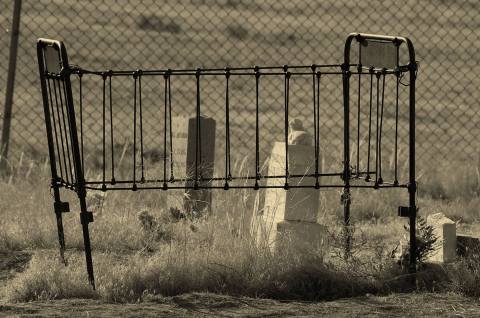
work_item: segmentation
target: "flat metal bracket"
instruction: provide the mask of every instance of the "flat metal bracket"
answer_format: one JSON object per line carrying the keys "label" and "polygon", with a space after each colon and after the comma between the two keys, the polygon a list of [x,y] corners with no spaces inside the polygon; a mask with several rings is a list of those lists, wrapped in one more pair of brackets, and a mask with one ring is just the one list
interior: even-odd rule
{"label": "flat metal bracket", "polygon": [[81,212],[80,215],[80,219],[82,224],[87,223],[92,223],[94,221],[93,217],[93,213],[91,212]]}
{"label": "flat metal bracket", "polygon": [[58,202],[54,202],[54,209],[55,213],[63,213],[70,212],[69,202],[64,202],[60,201]]}
{"label": "flat metal bracket", "polygon": [[406,206],[400,206],[398,209],[398,216],[403,217],[410,217],[410,216],[415,214],[411,212],[416,212],[415,209],[418,211],[418,209],[417,208],[413,208]]}

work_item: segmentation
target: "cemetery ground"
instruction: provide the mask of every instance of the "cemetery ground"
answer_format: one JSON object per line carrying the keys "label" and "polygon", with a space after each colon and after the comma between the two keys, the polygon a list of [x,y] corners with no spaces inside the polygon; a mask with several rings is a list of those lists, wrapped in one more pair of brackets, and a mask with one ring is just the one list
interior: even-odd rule
{"label": "cemetery ground", "polygon": [[[307,260],[292,259],[289,255],[273,255],[266,246],[257,243],[244,226],[255,212],[255,191],[215,192],[217,204],[210,218],[188,219],[165,210],[165,192],[110,193],[104,198],[89,198],[96,214],[91,230],[97,290],[92,292],[87,282],[78,209],[74,195],[68,192],[63,200],[71,202],[71,212],[64,215],[68,268],[60,263],[50,187],[48,162],[13,163],[10,176],[0,181],[0,316],[132,316],[222,316],[275,317],[299,315],[308,316],[448,317],[455,316],[480,317],[480,259],[462,259],[445,266],[425,265],[419,273],[417,291],[412,291],[405,273],[390,256],[406,233],[403,227],[407,222],[396,215],[397,206],[406,204],[405,192],[353,192],[352,216],[355,226],[354,257],[347,263],[341,257],[341,229],[342,209],[339,191],[321,191],[324,209],[319,212],[319,223],[327,225],[332,238],[329,257],[322,262],[314,252]],[[425,163],[418,172],[420,216],[441,212],[458,222],[457,231],[480,235],[480,172],[463,163],[446,162],[433,168]],[[139,43],[136,49],[145,50],[158,61],[165,50],[160,45],[170,39],[171,52],[189,52],[175,55],[175,65],[203,63],[202,58],[213,55],[220,62],[223,52],[207,41],[201,43],[202,50],[184,50],[199,45],[193,41],[198,33],[195,29],[181,29],[192,23],[167,17],[153,15],[125,21],[105,34],[105,46],[118,48],[120,57],[131,53],[116,41],[126,35],[137,38],[156,38],[147,47]],[[454,98],[466,88],[459,83],[443,98],[431,93],[418,103],[418,149],[431,148],[429,125],[438,124],[427,115],[432,104],[454,112],[460,103]],[[267,28],[257,29],[228,22],[226,35],[214,29],[211,33],[223,43],[225,36],[234,36],[246,46],[259,35],[266,36],[268,49],[260,62],[268,62],[285,48],[277,41],[278,34]],[[71,50],[72,62],[88,67],[106,64],[104,53],[89,43],[80,51]],[[75,10],[59,10],[60,20],[75,21],[64,28],[65,35],[77,35],[83,22]],[[475,92],[465,92],[461,106],[467,108],[458,123],[468,122],[476,104]],[[455,143],[458,131],[469,129],[453,122],[445,122],[445,137]],[[421,81],[427,87],[433,81],[447,82],[450,78],[446,71],[440,80],[420,73]],[[158,32],[152,24],[178,24],[178,32]],[[40,107],[29,125],[44,129]],[[317,14],[311,10],[301,15],[288,14],[285,21],[302,19]],[[340,45],[346,35],[318,29],[319,36],[341,38]],[[430,25],[420,41],[425,41],[438,31]],[[421,61],[424,74],[439,61]],[[279,64],[296,60],[286,49]],[[33,38],[20,44],[23,50],[32,50]],[[302,42],[291,41],[288,33],[286,46],[301,46]],[[318,50],[311,48],[304,56],[316,56]],[[108,63],[122,67],[131,67],[110,59]],[[250,10],[248,14],[265,15],[263,10]],[[211,25],[206,15],[198,24]],[[104,15],[108,8],[96,8],[99,15]],[[57,5],[72,8],[71,0]],[[423,12],[415,12],[412,21],[417,21]],[[444,47],[434,46],[429,50],[444,51]],[[46,145],[32,142],[44,152]],[[33,12],[48,13],[41,9],[29,8]],[[471,25],[458,24],[458,28],[471,28]],[[479,43],[465,43],[470,48]],[[342,15],[340,9],[331,14]]]}
{"label": "cemetery ground", "polygon": [[[87,316],[232,316],[345,316],[446,316],[477,317],[480,313],[480,258],[472,257],[444,265],[426,264],[419,269],[416,289],[412,290],[407,274],[392,257],[398,247],[398,243],[407,233],[404,228],[405,220],[396,216],[396,207],[406,201],[403,191],[386,191],[354,192],[352,210],[354,227],[353,256],[346,262],[342,256],[342,211],[338,191],[322,191],[322,202],[318,222],[329,226],[329,254],[323,258],[318,250],[303,258],[273,253],[247,227],[259,212],[255,196],[262,191],[236,190],[214,192],[214,207],[211,216],[192,218],[186,215],[165,210],[166,192],[108,192],[106,196],[98,195],[89,196],[89,204],[95,216],[91,231],[97,290],[92,292],[87,282],[83,252],[83,243],[78,213],[71,212],[64,215],[68,267],[60,262],[57,245],[56,228],[49,189],[48,162],[13,170],[11,177],[1,180],[0,263],[0,282],[1,288],[0,315],[39,316]],[[457,222],[457,232],[479,235],[480,231],[479,198],[479,179],[464,168],[447,164],[430,174],[420,171],[418,204],[421,217],[440,211]],[[71,203],[71,211],[78,211],[73,194],[66,192],[64,198]],[[181,192],[169,196],[169,200],[181,200]]]}

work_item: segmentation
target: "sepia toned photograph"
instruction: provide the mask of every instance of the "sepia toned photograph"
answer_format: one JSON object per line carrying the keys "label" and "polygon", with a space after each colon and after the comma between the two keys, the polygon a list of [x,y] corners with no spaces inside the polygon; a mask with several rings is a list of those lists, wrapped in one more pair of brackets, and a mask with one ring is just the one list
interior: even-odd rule
{"label": "sepia toned photograph", "polygon": [[0,317],[480,317],[480,3],[475,0],[360,1],[346,0],[265,0],[0,0]]}

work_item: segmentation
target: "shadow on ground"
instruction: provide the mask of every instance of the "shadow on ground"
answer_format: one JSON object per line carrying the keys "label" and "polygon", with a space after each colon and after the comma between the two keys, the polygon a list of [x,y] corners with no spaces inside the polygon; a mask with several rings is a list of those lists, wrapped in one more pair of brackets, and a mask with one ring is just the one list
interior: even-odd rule
{"label": "shadow on ground", "polygon": [[[106,303],[98,300],[76,299],[70,299],[46,301],[37,301],[25,303],[7,303],[4,299],[0,299],[0,317],[137,317],[290,317],[294,316],[309,317],[442,317],[480,317],[480,301],[454,294],[418,293],[394,294],[387,296],[380,296],[367,295],[360,297],[321,302],[282,301],[231,296],[206,293],[192,293],[171,297],[147,296],[143,302],[134,304],[122,304]],[[0,253],[0,287],[6,286],[9,280],[18,272],[23,270],[30,259],[31,255],[27,252]]]}

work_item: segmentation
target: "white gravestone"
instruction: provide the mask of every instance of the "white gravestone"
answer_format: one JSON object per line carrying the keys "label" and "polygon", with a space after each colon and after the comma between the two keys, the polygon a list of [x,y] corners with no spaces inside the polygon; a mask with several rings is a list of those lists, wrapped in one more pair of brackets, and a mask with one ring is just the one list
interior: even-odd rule
{"label": "white gravestone", "polygon": [[[319,203],[319,191],[311,188],[293,188],[286,191],[281,188],[267,189],[265,197],[265,206],[268,217],[280,221],[284,220],[299,221],[316,222]],[[308,175],[315,171],[313,156],[312,155],[314,150],[313,146],[299,145],[289,145],[289,171],[290,175]],[[271,154],[268,167],[268,176],[285,175],[285,142],[275,142]],[[289,185],[311,185],[316,183],[314,177],[304,177],[302,178],[292,178],[288,180]],[[285,182],[285,178],[270,178],[267,182],[267,186],[283,186]]]}
{"label": "white gravestone", "polygon": [[[197,141],[197,118],[177,117],[172,118],[173,160],[174,166],[173,171],[175,179],[192,178],[202,178],[207,180],[197,182],[199,187],[211,185],[214,172],[215,144],[216,124],[215,120],[211,118],[200,116],[200,128],[201,132],[200,139]],[[210,213],[212,202],[212,194],[211,190],[205,189],[185,189],[184,208],[187,213],[194,213],[206,211]],[[194,179],[185,182],[186,186],[193,187],[195,183]],[[198,152],[196,156],[196,149]]]}
{"label": "white gravestone", "polygon": [[427,224],[433,226],[434,230],[433,232],[437,239],[435,250],[431,254],[429,258],[430,261],[444,263],[454,261],[456,257],[456,249],[457,245],[456,238],[456,223],[441,213],[438,213],[427,216]]}
{"label": "white gravestone", "polygon": [[[319,190],[312,188],[292,188],[288,190],[272,188],[266,190],[264,207],[262,217],[260,239],[267,240],[268,244],[277,251],[289,250],[301,253],[320,249],[324,244],[326,237],[326,226],[317,223],[317,217],[319,206]],[[292,131],[289,136],[289,142],[295,143],[301,140],[300,144],[288,144],[288,155],[289,175],[306,175],[315,173],[314,148],[311,144],[311,139],[307,132],[292,129],[292,122],[289,123]],[[268,171],[269,176],[285,174],[285,142],[275,142],[269,162]],[[289,185],[315,185],[315,177],[304,177],[302,178],[289,178]],[[284,186],[285,178],[270,178],[266,184],[272,186]]]}

